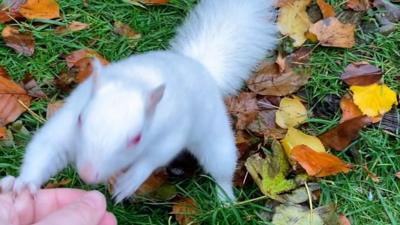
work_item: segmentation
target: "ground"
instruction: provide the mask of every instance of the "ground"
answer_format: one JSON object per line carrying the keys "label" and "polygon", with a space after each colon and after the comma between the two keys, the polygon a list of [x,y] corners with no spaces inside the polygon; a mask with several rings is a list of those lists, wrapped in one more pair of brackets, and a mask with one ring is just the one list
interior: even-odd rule
{"label": "ground", "polygon": [[[39,26],[31,22],[20,22],[20,27],[32,30],[37,42],[35,56],[28,58],[17,54],[0,41],[0,64],[7,69],[13,80],[20,81],[26,73],[31,73],[42,88],[49,95],[49,99],[35,101],[31,107],[34,112],[45,117],[47,102],[64,98],[65,94],[58,90],[52,82],[66,67],[63,56],[75,50],[89,47],[96,50],[109,60],[114,61],[138,53],[167,48],[169,39],[173,36],[176,27],[192,7],[194,0],[173,0],[168,7],[150,7],[146,9],[131,6],[119,0],[101,1],[97,0],[89,1],[89,7],[83,7],[82,0],[59,0],[63,17],[61,23],[78,21],[90,24],[90,29],[62,36],[54,34],[52,28],[55,24],[51,21],[42,21]],[[343,159],[356,165],[353,171],[348,174],[320,180],[323,189],[320,204],[337,203],[339,211],[347,215],[354,224],[400,224],[400,179],[395,179],[395,173],[400,171],[400,135],[385,132],[377,126],[366,128],[361,134],[361,137],[343,152],[336,154]],[[385,72],[385,82],[398,93],[400,92],[400,28],[387,37],[377,33],[367,34],[358,30],[357,46],[349,50],[315,47],[312,57],[311,66],[312,80],[305,88],[303,93],[310,103],[310,110],[322,107],[320,102],[328,96],[342,96],[347,89],[339,79],[344,67],[354,61],[367,61],[381,67]],[[236,190],[240,201],[245,201],[234,207],[221,207],[215,200],[213,184],[206,175],[197,178],[176,181],[180,193],[185,196],[192,196],[198,203],[201,211],[196,218],[204,224],[269,224],[262,219],[263,211],[271,211],[263,202],[250,200],[262,196],[255,185]],[[109,208],[117,217],[120,224],[177,224],[170,214],[170,202],[153,204],[149,202],[114,204],[110,201]],[[16,175],[21,162],[24,148],[32,135],[20,135],[15,136],[15,145],[10,147],[0,146],[0,177],[10,173]],[[341,117],[338,109],[328,118],[312,117],[307,128],[311,134],[320,134],[335,125]],[[142,38],[137,45],[130,43],[127,39],[113,33],[113,23],[116,19],[128,24],[142,34]],[[80,181],[73,169],[68,169],[54,179],[71,178],[70,187],[89,188]],[[26,112],[20,119],[31,134],[43,124]],[[364,164],[381,179],[379,184],[370,179],[363,168]],[[96,187],[109,196],[103,186]],[[366,16],[363,20],[373,21],[372,17]],[[343,1],[334,1],[337,7]],[[0,24],[0,31],[5,27]]]}

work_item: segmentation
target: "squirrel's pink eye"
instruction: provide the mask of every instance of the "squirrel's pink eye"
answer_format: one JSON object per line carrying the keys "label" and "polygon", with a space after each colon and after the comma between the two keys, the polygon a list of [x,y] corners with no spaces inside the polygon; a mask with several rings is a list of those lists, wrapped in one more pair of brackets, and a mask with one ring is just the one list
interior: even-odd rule
{"label": "squirrel's pink eye", "polygon": [[139,144],[141,140],[141,135],[139,132],[139,134],[135,136],[130,140],[128,144],[128,148],[131,148]]}

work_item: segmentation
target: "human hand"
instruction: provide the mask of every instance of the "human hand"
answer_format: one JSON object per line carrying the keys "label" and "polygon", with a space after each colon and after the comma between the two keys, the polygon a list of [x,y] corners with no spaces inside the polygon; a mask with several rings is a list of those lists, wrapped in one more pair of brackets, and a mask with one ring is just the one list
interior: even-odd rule
{"label": "human hand", "polygon": [[16,196],[11,193],[0,194],[0,225],[116,225],[117,222],[113,214],[106,211],[106,204],[105,197],[100,193],[96,191],[88,192],[76,189],[47,189],[43,190],[39,190],[34,197],[26,190]]}

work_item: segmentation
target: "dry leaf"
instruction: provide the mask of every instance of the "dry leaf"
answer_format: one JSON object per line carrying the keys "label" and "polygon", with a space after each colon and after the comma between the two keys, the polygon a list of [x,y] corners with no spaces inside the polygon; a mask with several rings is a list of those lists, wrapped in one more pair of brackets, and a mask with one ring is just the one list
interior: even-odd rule
{"label": "dry leaf", "polygon": [[168,3],[170,1],[168,0],[126,0],[124,1],[130,3],[134,5],[138,5],[141,6],[141,4],[148,5],[164,5]]}
{"label": "dry leaf", "polygon": [[257,115],[256,119],[251,122],[247,127],[250,131],[255,133],[256,134],[265,138],[267,138],[271,137],[274,139],[282,139],[285,135],[287,131],[287,130],[278,127],[275,122],[276,118],[276,111],[278,110],[264,110],[260,112]]}
{"label": "dry leaf", "polygon": [[45,189],[49,189],[56,188],[64,187],[68,185],[72,182],[72,180],[68,178],[65,178],[60,181],[49,183],[45,186]]}
{"label": "dry leaf", "polygon": [[323,17],[324,18],[334,17],[336,14],[334,8],[329,4],[324,1],[326,0],[317,0],[317,3],[321,10]]}
{"label": "dry leaf", "polygon": [[282,128],[295,127],[303,123],[307,120],[307,110],[303,104],[301,102],[298,97],[294,96],[294,98],[292,98],[286,97],[281,100],[280,104],[279,109],[276,113],[276,124]]}
{"label": "dry leaf", "polygon": [[347,3],[347,7],[355,11],[367,11],[370,7],[370,0],[348,0]]}
{"label": "dry leaf", "polygon": [[18,12],[21,4],[23,4],[25,0],[4,0],[0,5],[0,23],[5,23],[14,20],[18,19],[23,18],[21,14]]}
{"label": "dry leaf", "polygon": [[64,103],[65,102],[60,100],[52,103],[49,103],[47,107],[46,118],[48,120],[50,118],[63,106]]}
{"label": "dry leaf", "polygon": [[308,135],[297,129],[290,127],[284,139],[281,140],[282,146],[283,146],[287,154],[289,157],[293,148],[299,145],[306,145],[318,152],[326,152],[325,148],[321,141],[316,137]]}
{"label": "dry leaf", "polygon": [[56,1],[57,0],[27,0],[26,3],[22,4],[20,7],[19,11],[25,18],[30,19],[52,19],[60,17],[60,12],[59,7]]}
{"label": "dry leaf", "polygon": [[378,176],[377,178],[377,175],[370,171],[367,165],[364,165],[363,169],[367,172],[368,176],[376,183],[380,183],[380,180]]}
{"label": "dry leaf", "polygon": [[62,34],[79,31],[84,30],[89,28],[89,26],[88,24],[76,21],[74,21],[72,22],[66,26],[60,26],[55,29],[55,33],[58,34]]}
{"label": "dry leaf", "polygon": [[26,74],[23,81],[22,81],[24,89],[26,90],[31,97],[38,98],[47,98],[46,94],[43,92],[31,74]]}
{"label": "dry leaf", "polygon": [[298,162],[306,171],[308,175],[318,177],[323,177],[332,175],[336,175],[338,173],[342,172],[346,173],[350,171],[350,166],[345,163],[340,159],[333,155],[329,154],[325,152],[317,152],[305,145],[299,145],[294,148],[291,153],[290,158]]}
{"label": "dry leaf", "polygon": [[338,225],[351,225],[351,223],[347,217],[345,215],[341,214],[340,216],[339,214],[339,220],[340,224]]}
{"label": "dry leaf", "polygon": [[8,135],[7,134],[7,128],[5,127],[0,127],[0,140],[2,140],[6,139]]}
{"label": "dry leaf", "polygon": [[132,29],[130,26],[119,21],[115,21],[114,24],[114,32],[131,40],[137,40],[141,38],[141,34]]}
{"label": "dry leaf", "polygon": [[180,225],[195,225],[198,224],[194,222],[194,218],[198,213],[198,208],[195,201],[190,198],[186,198],[173,205],[171,214],[174,214],[176,219],[179,224]]}
{"label": "dry leaf", "polygon": [[358,107],[353,101],[353,99],[348,95],[344,95],[346,96],[343,96],[340,102],[340,106],[342,111],[342,117],[340,123],[342,123],[346,121],[363,115],[363,114],[359,108]]}
{"label": "dry leaf", "polygon": [[325,224],[320,215],[316,213],[311,212],[310,209],[307,208],[303,206],[294,204],[281,204],[275,208],[275,214],[273,215],[272,222],[273,225],[323,225]]}
{"label": "dry leaf", "polygon": [[352,48],[355,44],[355,25],[351,24],[345,24],[341,23],[336,17],[331,17],[320,21],[312,25],[311,26],[309,31],[317,36],[318,39],[323,46],[335,47],[348,48]]}
{"label": "dry leaf", "polygon": [[397,98],[396,93],[384,84],[375,84],[367,86],[351,86],[350,88],[353,93],[353,98],[354,102],[360,109],[364,114],[373,117],[382,116],[391,109],[393,105],[397,105]]}
{"label": "dry leaf", "polygon": [[33,36],[31,32],[26,32],[20,33],[17,28],[11,26],[7,26],[3,29],[2,34],[2,36],[7,46],[11,47],[12,48],[18,53],[22,54],[26,56],[32,56],[34,52],[35,45],[35,41]]}
{"label": "dry leaf", "polygon": [[0,76],[6,78],[6,79],[10,79],[10,78],[6,70],[1,66],[0,67]]}
{"label": "dry leaf", "polygon": [[256,119],[259,109],[257,102],[256,95],[253,93],[246,92],[242,92],[236,97],[228,97],[224,100],[228,108],[228,110],[236,119],[236,129],[241,130],[245,129],[248,124],[249,124]]}
{"label": "dry leaf", "polygon": [[381,70],[378,68],[365,62],[357,62],[351,64],[347,66],[344,72],[341,76],[341,78],[346,84],[351,85],[365,86],[373,84],[377,82],[381,79],[383,74]]}
{"label": "dry leaf", "polygon": [[283,35],[287,35],[294,39],[294,46],[297,47],[301,46],[307,39],[305,35],[309,28],[311,24],[309,17],[306,11],[307,6],[311,3],[311,0],[297,0],[290,4],[286,4],[280,8],[277,25],[280,31]]}
{"label": "dry leaf", "polygon": [[259,68],[255,74],[247,81],[247,85],[249,89],[258,94],[262,95],[281,96],[285,96],[294,93],[307,83],[309,79],[309,75],[295,73],[294,71],[286,66],[287,71],[282,74],[279,74],[279,68],[277,64],[265,61]]}
{"label": "dry leaf", "polygon": [[382,8],[386,10],[386,11],[383,16],[384,16],[384,18],[392,22],[397,23],[399,20],[400,22],[400,7],[399,7],[396,5],[387,0],[374,0],[373,5],[378,8],[382,9]]}
{"label": "dry leaf", "polygon": [[338,151],[344,150],[347,146],[351,144],[351,142],[357,138],[360,130],[371,123],[372,123],[372,119],[366,116],[360,116],[362,117],[357,117],[346,121],[340,124],[333,129],[323,134],[319,137],[326,147],[330,147]]}
{"label": "dry leaf", "polygon": [[17,84],[8,79],[0,76],[0,127],[4,126],[11,122],[15,121],[22,113],[27,110],[17,101],[20,101],[29,108],[31,101],[31,97],[27,95],[27,92],[21,87]]}
{"label": "dry leaf", "polygon": [[392,110],[384,115],[382,119],[380,125],[379,123],[380,128],[393,133],[398,134],[400,133],[400,109],[398,108],[396,108]]}
{"label": "dry leaf", "polygon": [[98,53],[94,50],[90,49],[81,49],[83,50],[78,50],[73,52],[67,56],[66,57],[67,66],[70,68],[71,68],[75,65],[81,60],[85,58],[93,58],[95,57],[100,60],[100,61],[103,65],[107,65],[108,63],[108,61]]}

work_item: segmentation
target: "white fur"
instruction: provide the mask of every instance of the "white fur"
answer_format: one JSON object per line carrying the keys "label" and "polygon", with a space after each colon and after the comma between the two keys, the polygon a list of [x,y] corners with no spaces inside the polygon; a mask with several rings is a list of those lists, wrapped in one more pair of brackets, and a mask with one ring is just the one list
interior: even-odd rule
{"label": "white fur", "polygon": [[[275,28],[270,19],[272,2],[268,0],[202,0],[182,27],[172,45],[172,50],[152,52],[131,57],[102,68],[98,62],[95,70],[98,76],[92,76],[74,90],[61,110],[39,130],[28,145],[20,175],[12,185],[13,179],[8,178],[0,183],[3,190],[9,190],[11,186],[17,192],[26,186],[33,190],[41,185],[69,163],[74,161],[79,172],[84,165],[92,165],[99,174],[97,182],[103,182],[112,175],[126,168],[127,172],[118,179],[114,192],[114,196],[117,202],[131,195],[149,176],[158,167],[165,166],[185,148],[195,155],[204,169],[212,175],[220,188],[219,197],[233,199],[232,181],[237,159],[234,137],[223,100],[224,94],[232,93],[242,85],[242,80],[248,77],[252,68],[272,49],[275,42]],[[126,147],[129,140],[141,131],[143,140],[136,146],[131,148]],[[153,102],[151,95],[164,84],[165,90],[160,102]],[[79,114],[82,120],[82,126],[77,125]]]}

